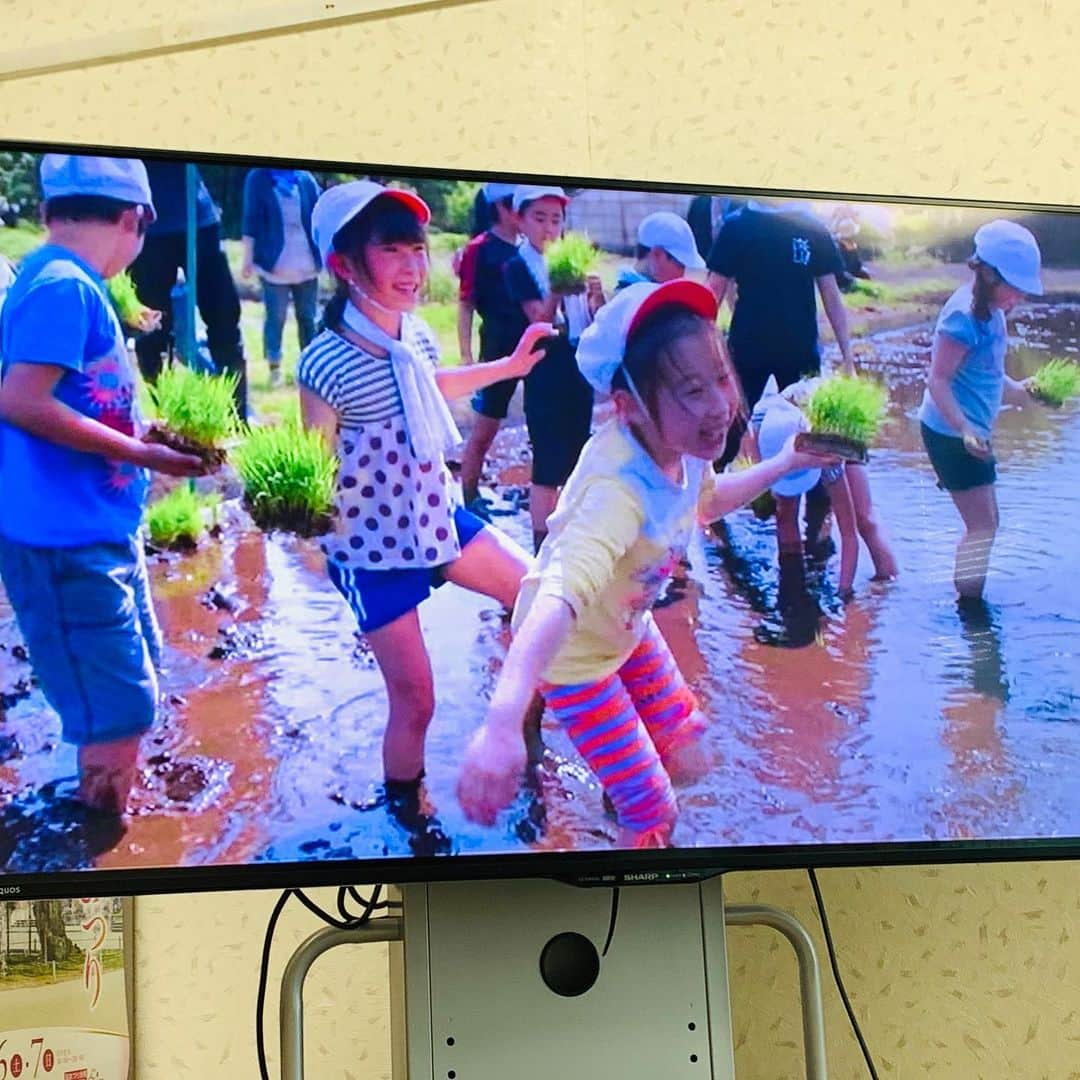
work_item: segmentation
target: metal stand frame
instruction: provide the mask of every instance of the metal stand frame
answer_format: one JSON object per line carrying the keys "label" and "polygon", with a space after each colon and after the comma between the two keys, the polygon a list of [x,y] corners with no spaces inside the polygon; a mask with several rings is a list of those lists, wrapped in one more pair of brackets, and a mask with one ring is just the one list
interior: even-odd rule
{"label": "metal stand frame", "polygon": [[[375,918],[361,928],[345,931],[328,927],[318,930],[299,946],[287,963],[281,984],[279,1017],[282,1080],[304,1080],[304,1038],[303,993],[305,980],[314,961],[325,952],[338,946],[383,942],[403,942],[406,922],[402,916]],[[815,948],[807,931],[793,915],[780,909],[764,905],[724,905],[724,927],[767,926],[781,933],[793,948],[798,962],[806,1073],[808,1080],[827,1080],[824,1021],[820,971]]]}

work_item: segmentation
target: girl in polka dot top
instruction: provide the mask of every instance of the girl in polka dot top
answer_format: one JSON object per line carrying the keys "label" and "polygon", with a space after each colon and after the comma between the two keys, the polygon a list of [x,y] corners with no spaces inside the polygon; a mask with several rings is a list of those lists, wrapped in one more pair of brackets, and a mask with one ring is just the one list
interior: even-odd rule
{"label": "girl in polka dot top", "polygon": [[387,782],[416,782],[423,776],[425,735],[435,707],[431,665],[418,617],[418,605],[448,580],[512,607],[530,560],[521,547],[459,506],[443,454],[461,439],[445,403],[502,379],[526,376],[543,354],[534,350],[552,331],[551,325],[530,325],[511,356],[482,365],[440,370],[437,344],[430,329],[415,314],[428,270],[426,226],[431,213],[416,194],[359,180],[326,190],[315,205],[311,225],[325,265],[337,280],[337,296],[326,306],[325,328],[302,353],[297,370],[304,426],[320,430],[340,461],[332,531],[322,539],[329,576],[352,608],[386,681],[390,709],[382,750]]}

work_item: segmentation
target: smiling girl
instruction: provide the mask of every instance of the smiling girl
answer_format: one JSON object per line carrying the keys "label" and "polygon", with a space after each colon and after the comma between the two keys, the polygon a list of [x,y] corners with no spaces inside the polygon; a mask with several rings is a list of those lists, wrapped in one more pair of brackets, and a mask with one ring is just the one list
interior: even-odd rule
{"label": "smiling girl", "polygon": [[483,725],[471,741],[459,783],[459,798],[467,816],[488,824],[513,797],[526,759],[521,723],[536,686],[597,778],[619,817],[619,847],[667,846],[678,813],[672,782],[700,777],[710,763],[701,741],[707,725],[651,615],[651,608],[685,551],[696,522],[714,521],[757,496],[789,471],[821,463],[823,459],[794,451],[792,437],[776,457],[735,474],[715,475],[710,465],[723,446],[740,400],[739,388],[715,325],[717,303],[709,289],[684,278],[663,284],[635,283],[618,292],[582,336],[576,359],[594,389],[612,394],[618,415],[591,437],[561,495],[535,568],[526,576],[514,614],[515,635]]}
{"label": "smiling girl", "polygon": [[434,709],[433,671],[416,610],[432,591],[449,580],[512,607],[530,559],[516,544],[459,506],[443,454],[461,440],[446,403],[498,380],[526,375],[541,356],[533,347],[553,330],[549,323],[528,327],[511,356],[478,366],[440,370],[438,348],[431,330],[415,313],[428,272],[427,225],[431,213],[418,195],[367,181],[351,181],[322,193],[312,212],[313,233],[325,265],[337,281],[337,292],[324,313],[325,328],[302,353],[297,373],[304,425],[321,431],[340,463],[331,532],[322,539],[329,577],[353,610],[386,682],[390,708],[382,747],[386,781],[417,785],[423,774],[425,737]]}

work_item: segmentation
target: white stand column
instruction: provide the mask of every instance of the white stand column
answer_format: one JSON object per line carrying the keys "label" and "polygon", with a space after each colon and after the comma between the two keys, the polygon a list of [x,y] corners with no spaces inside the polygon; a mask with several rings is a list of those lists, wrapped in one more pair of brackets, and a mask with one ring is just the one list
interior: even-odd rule
{"label": "white stand column", "polygon": [[[394,1080],[592,1080],[609,1077],[625,1080],[731,1080],[734,1076],[721,878],[702,883],[622,888],[612,940],[592,986],[576,996],[563,996],[549,988],[540,967],[546,945],[561,934],[573,934],[585,939],[562,939],[571,961],[577,943],[587,979],[591,949],[603,951],[611,920],[612,890],[605,888],[582,889],[549,881],[508,881],[404,886],[404,944],[391,946],[395,987],[404,992],[403,1040],[395,1040]],[[548,978],[573,977],[573,966],[550,964]]]}

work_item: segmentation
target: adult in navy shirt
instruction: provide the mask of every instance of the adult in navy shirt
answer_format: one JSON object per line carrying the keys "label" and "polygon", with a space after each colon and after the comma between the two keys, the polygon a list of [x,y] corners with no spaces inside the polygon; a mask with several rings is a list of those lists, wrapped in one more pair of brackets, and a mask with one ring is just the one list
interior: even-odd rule
{"label": "adult in navy shirt", "polygon": [[[186,169],[184,161],[145,160],[158,217],[147,233],[143,250],[130,269],[141,302],[163,313],[162,328],[137,339],[136,346],[140,371],[151,383],[159,374],[172,329],[171,291],[186,260]],[[238,376],[237,405],[241,418],[246,418],[247,406],[246,368],[240,326],[240,301],[222,246],[220,214],[200,176],[197,189],[196,286],[198,310],[207,328],[207,342],[213,361],[220,373],[232,372]]]}
{"label": "adult in navy shirt", "polygon": [[723,223],[707,259],[709,285],[721,304],[733,281],[738,290],[728,341],[729,347],[749,408],[756,404],[770,375],[775,375],[780,389],[820,370],[816,293],[820,296],[839,345],[845,369],[854,371],[845,310],[836,277],[843,272],[843,263],[831,234],[809,211],[797,207],[772,209],[753,202]]}
{"label": "adult in navy shirt", "polygon": [[[836,276],[844,271],[841,256],[829,231],[808,209],[798,205],[771,207],[753,200],[724,222],[709,253],[707,283],[721,305],[734,281],[737,293],[728,340],[733,365],[739,377],[749,412],[759,400],[770,375],[774,375],[781,390],[807,375],[818,375],[821,366],[817,314],[818,293],[839,346],[845,374],[854,374],[846,313]],[[827,524],[828,500],[819,485],[807,498],[807,550],[825,554],[829,542],[822,537]],[[731,428],[725,450],[717,465],[721,468],[737,456],[746,421],[736,421]]]}

